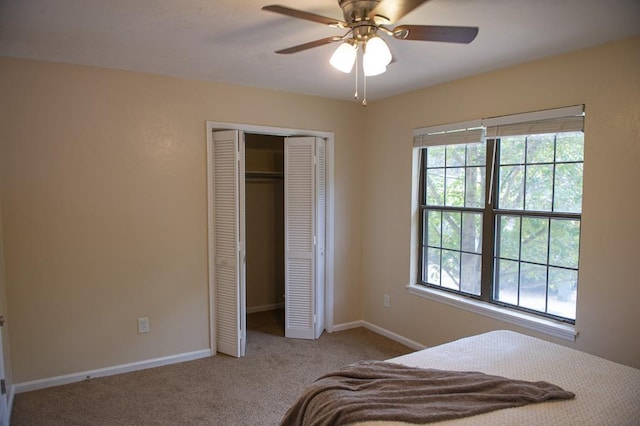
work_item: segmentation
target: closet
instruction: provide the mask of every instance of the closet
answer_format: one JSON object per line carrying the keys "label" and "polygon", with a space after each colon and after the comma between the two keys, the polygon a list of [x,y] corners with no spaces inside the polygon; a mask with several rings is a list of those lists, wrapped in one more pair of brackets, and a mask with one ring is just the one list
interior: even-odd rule
{"label": "closet", "polygon": [[317,339],[325,329],[325,240],[327,211],[326,172],[326,142],[324,138],[313,136],[274,136],[246,133],[240,130],[222,130],[211,128],[207,143],[207,156],[209,236],[209,263],[212,315],[212,339],[216,351],[238,357],[244,356],[246,349],[246,315],[248,308],[255,311],[276,308],[284,304],[284,332],[286,338]]}
{"label": "closet", "polygon": [[[284,309],[285,280],[284,237],[284,137],[267,135],[252,134],[246,133],[245,138],[245,191],[246,263],[246,314]],[[274,315],[257,316],[259,321],[262,317],[270,320],[281,315],[275,312]],[[284,337],[284,323],[281,328]]]}

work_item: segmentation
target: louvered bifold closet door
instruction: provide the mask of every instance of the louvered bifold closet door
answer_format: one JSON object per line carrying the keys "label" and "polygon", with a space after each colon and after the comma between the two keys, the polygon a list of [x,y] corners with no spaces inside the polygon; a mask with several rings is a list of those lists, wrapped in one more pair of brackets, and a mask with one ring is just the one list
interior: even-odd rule
{"label": "louvered bifold closet door", "polygon": [[236,357],[241,356],[241,335],[240,304],[241,300],[240,285],[241,272],[240,233],[240,220],[239,209],[241,197],[239,183],[239,175],[241,167],[240,155],[240,132],[233,130],[227,131],[215,131],[213,137],[213,226],[214,270],[216,341],[217,351]]}
{"label": "louvered bifold closet door", "polygon": [[324,307],[325,303],[324,299],[325,289],[325,249],[326,241],[325,239],[326,221],[326,147],[325,140],[320,138],[316,138],[316,160],[315,164],[316,184],[316,235],[315,296],[315,310],[316,314],[315,333],[315,338],[318,339],[324,330]]}
{"label": "louvered bifold closet door", "polygon": [[291,338],[314,339],[314,310],[315,246],[314,242],[315,226],[315,174],[314,169],[315,137],[292,137],[285,139],[285,275],[285,336]]}

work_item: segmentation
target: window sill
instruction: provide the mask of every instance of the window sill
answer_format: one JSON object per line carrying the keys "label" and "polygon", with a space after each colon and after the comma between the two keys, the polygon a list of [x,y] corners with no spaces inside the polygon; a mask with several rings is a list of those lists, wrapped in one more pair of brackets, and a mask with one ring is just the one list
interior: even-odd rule
{"label": "window sill", "polygon": [[422,297],[489,317],[565,340],[574,342],[578,333],[573,325],[551,320],[522,312],[512,310],[495,305],[480,301],[469,299],[465,297],[435,289],[414,285],[408,285],[407,289],[410,294]]}

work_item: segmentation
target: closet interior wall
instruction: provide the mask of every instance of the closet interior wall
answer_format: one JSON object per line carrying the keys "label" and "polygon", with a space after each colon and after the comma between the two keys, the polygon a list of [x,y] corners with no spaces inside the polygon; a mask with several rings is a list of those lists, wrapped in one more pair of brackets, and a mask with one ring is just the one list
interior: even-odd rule
{"label": "closet interior wall", "polygon": [[245,189],[246,227],[246,291],[247,313],[251,313],[284,308],[285,281],[284,258],[284,137],[246,133],[245,138],[245,168],[246,172]]}

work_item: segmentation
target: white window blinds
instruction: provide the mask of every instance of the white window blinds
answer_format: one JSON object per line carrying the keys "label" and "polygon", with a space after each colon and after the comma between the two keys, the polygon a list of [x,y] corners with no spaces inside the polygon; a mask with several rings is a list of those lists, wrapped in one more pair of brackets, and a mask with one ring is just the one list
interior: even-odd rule
{"label": "white window blinds", "polygon": [[459,144],[481,142],[487,137],[493,137],[583,131],[584,127],[584,105],[575,106],[496,117],[486,118],[478,120],[427,127],[417,129],[413,131],[414,140],[413,147],[418,148],[439,145]]}
{"label": "white window blinds", "polygon": [[475,143],[484,141],[485,133],[485,129],[482,125],[480,120],[450,124],[446,125],[422,128],[414,130],[414,147],[422,147],[438,145],[463,144],[468,143]]}
{"label": "white window blinds", "polygon": [[584,125],[584,108],[581,104],[580,106],[570,107],[499,117],[491,118],[482,120],[483,125],[487,128],[486,136],[491,137],[514,136],[564,132],[583,131]]}

